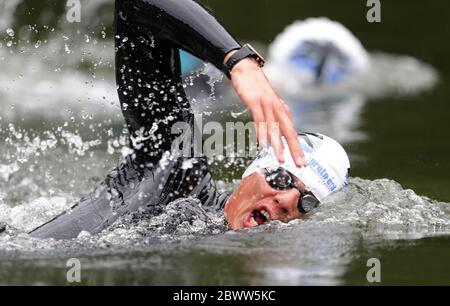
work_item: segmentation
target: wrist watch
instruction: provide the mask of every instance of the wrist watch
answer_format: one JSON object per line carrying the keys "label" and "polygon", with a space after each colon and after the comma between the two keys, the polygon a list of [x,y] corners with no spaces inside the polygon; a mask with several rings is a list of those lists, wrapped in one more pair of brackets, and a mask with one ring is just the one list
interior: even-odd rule
{"label": "wrist watch", "polygon": [[261,68],[262,67],[264,66],[265,62],[264,58],[258,53],[258,51],[249,44],[245,44],[245,45],[240,48],[242,49],[240,49],[231,56],[224,65],[225,67],[225,73],[227,74],[228,78],[231,78],[231,72],[234,66],[244,59],[249,58],[249,57],[255,59]]}

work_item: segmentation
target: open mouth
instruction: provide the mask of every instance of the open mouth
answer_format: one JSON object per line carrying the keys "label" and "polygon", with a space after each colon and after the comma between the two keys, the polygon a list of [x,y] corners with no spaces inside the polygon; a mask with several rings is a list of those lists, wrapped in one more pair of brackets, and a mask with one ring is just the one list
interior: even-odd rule
{"label": "open mouth", "polygon": [[246,222],[244,222],[244,226],[247,227],[252,227],[264,224],[270,221],[271,220],[270,215],[268,211],[264,209],[257,209],[253,211],[252,211],[250,215],[246,218]]}

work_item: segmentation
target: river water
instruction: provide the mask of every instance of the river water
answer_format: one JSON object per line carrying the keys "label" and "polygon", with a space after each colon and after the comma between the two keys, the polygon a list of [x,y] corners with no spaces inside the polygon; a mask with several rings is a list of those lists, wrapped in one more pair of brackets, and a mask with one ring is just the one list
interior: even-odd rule
{"label": "river water", "polygon": [[[350,185],[323,203],[318,211],[307,218],[286,224],[275,222],[253,229],[236,232],[228,231],[222,214],[206,212],[193,200],[180,200],[165,207],[160,215],[151,217],[144,214],[122,218],[108,230],[94,237],[85,232],[72,241],[37,240],[26,236],[26,232],[65,210],[100,183],[125,150],[126,134],[118,105],[114,80],[114,48],[112,44],[112,4],[110,0],[82,1],[82,23],[71,24],[66,21],[63,1],[0,0],[0,225],[0,284],[66,284],[67,259],[77,257],[82,262],[82,284],[145,284],[256,285],[367,284],[368,258],[378,258],[382,266],[382,284],[450,284],[450,196],[449,157],[450,105],[448,45],[449,24],[444,22],[448,4],[443,1],[431,0],[425,6],[404,1],[383,4],[381,24],[370,24],[365,20],[366,8],[359,0],[336,4],[330,1],[245,1],[240,11],[222,1],[205,1],[241,41],[252,41],[264,50],[282,29],[295,20],[315,16],[325,16],[343,23],[358,37],[369,52],[372,66],[371,74],[359,82],[357,93],[338,99],[323,99],[319,102],[304,102],[295,115],[299,128],[323,132],[340,140],[348,151],[352,165]],[[214,93],[198,96],[193,106],[211,120],[248,119],[248,115],[228,87],[211,76]],[[219,160],[214,163],[213,170],[224,189],[231,189],[242,172],[241,164]],[[193,96],[195,92],[188,77],[186,85]],[[210,66],[199,70],[211,74]],[[248,10],[254,11],[249,20]],[[420,13],[420,20],[413,18]]]}

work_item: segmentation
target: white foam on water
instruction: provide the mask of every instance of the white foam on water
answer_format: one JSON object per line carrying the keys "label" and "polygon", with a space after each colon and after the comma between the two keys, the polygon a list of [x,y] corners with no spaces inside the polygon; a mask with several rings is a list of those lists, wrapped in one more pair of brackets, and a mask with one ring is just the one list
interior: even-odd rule
{"label": "white foam on water", "polygon": [[[347,227],[369,238],[374,237],[385,239],[416,239],[439,234],[450,234],[450,209],[448,204],[435,201],[417,195],[411,190],[405,190],[396,182],[385,179],[372,181],[356,178],[351,180],[351,185],[345,190],[337,193],[322,203],[320,209],[306,219],[296,220],[286,225],[278,222],[249,230],[239,231],[238,235],[243,235],[247,232],[254,233],[263,233],[268,229],[283,232],[290,229],[300,229],[323,228],[329,225]],[[138,212],[124,217],[102,233],[97,235],[82,234],[79,238],[95,248],[99,241],[111,245],[126,247],[146,244],[149,240],[172,241],[207,235],[216,235],[226,232],[227,228],[224,222],[223,212],[213,213],[204,210],[197,200],[181,199],[159,209],[158,213]],[[11,207],[6,203],[0,204],[0,221],[7,224],[20,231],[27,231],[59,214],[70,206],[74,199],[61,196],[42,197],[32,201]]]}
{"label": "white foam on water", "polygon": [[347,224],[360,229],[369,235],[378,235],[386,233],[387,238],[399,239],[403,233],[408,237],[412,233],[418,238],[443,233],[448,235],[450,228],[450,206],[446,203],[435,201],[426,197],[418,196],[413,190],[403,189],[401,185],[394,181],[386,179],[381,179],[372,181],[355,178],[350,181],[350,191],[341,191],[323,203],[323,209],[316,213],[312,218],[319,223]]}
{"label": "white foam on water", "polygon": [[0,203],[0,221],[22,232],[27,232],[41,225],[48,220],[65,211],[70,207],[70,204],[74,199],[70,197],[60,195],[62,196],[50,197],[41,197],[34,200],[29,203],[26,203],[12,207],[4,203]]}

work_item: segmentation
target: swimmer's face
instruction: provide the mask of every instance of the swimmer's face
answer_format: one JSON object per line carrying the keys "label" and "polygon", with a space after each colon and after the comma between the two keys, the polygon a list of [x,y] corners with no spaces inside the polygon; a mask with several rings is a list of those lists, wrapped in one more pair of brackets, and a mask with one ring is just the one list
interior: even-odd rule
{"label": "swimmer's face", "polygon": [[[232,195],[225,205],[225,212],[227,220],[233,230],[244,228],[252,227],[266,223],[272,220],[279,220],[283,222],[288,222],[294,219],[300,218],[301,214],[298,209],[297,205],[300,197],[300,192],[295,188],[284,190],[277,190],[272,188],[267,182],[265,176],[258,172],[256,172],[251,175],[243,179],[237,189]],[[301,190],[306,190],[305,186],[299,181],[296,186]]]}

